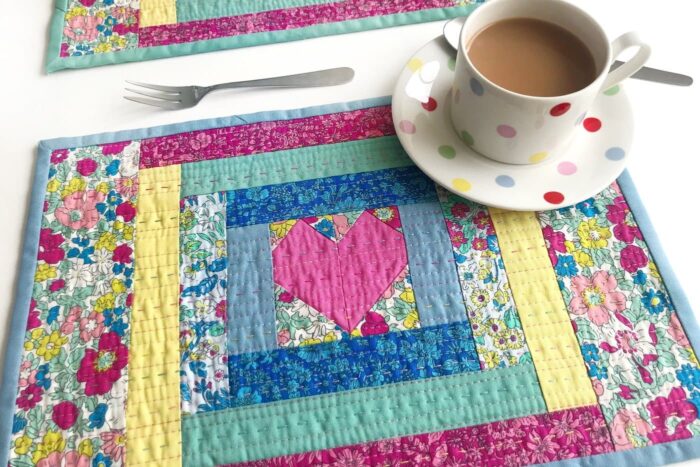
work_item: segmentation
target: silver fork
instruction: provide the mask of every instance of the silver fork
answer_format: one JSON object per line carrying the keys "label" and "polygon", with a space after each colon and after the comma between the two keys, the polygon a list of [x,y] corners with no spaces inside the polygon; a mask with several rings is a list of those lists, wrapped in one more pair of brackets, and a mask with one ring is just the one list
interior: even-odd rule
{"label": "silver fork", "polygon": [[352,81],[355,72],[352,68],[342,67],[312,72],[268,78],[216,84],[211,86],[166,86],[130,81],[126,81],[130,84],[144,89],[125,88],[126,90],[147,97],[124,96],[125,99],[135,102],[172,110],[188,108],[195,106],[210,92],[223,89],[254,87],[318,87],[339,85]]}

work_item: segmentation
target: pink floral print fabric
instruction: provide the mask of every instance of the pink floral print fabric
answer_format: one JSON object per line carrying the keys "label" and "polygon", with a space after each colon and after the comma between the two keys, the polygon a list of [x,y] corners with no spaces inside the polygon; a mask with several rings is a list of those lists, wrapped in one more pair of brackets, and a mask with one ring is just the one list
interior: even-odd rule
{"label": "pink floral print fabric", "polygon": [[612,434],[616,449],[623,450],[687,438],[700,433],[698,410],[700,403],[700,371],[696,357],[681,326],[670,298],[639,228],[618,186],[614,184],[595,197],[571,207],[539,214],[551,260],[559,281],[593,386]]}
{"label": "pink floral print fabric", "polygon": [[43,214],[34,287],[27,324],[13,427],[10,465],[49,467],[65,465],[123,465],[125,454],[125,414],[129,336],[129,320],[132,303],[133,255],[138,178],[139,142],[133,142],[55,151],[52,155]]}
{"label": "pink floral print fabric", "polygon": [[238,126],[202,130],[143,140],[141,166],[144,168],[263,153],[312,146],[331,144],[386,136],[395,134],[389,105],[297,119],[270,121]]}
{"label": "pink floral print fabric", "polygon": [[302,28],[319,24],[361,19],[370,17],[414,12],[427,9],[453,7],[458,3],[454,0],[346,0],[300,7],[279,9],[230,17],[218,18],[143,28],[140,34],[140,43],[142,47],[150,47],[205,40],[249,34]]}
{"label": "pink floral print fabric", "polygon": [[279,467],[407,465],[431,467],[440,466],[518,466],[541,463],[611,452],[613,448],[609,433],[599,407],[594,406],[566,410],[439,432],[382,440],[374,442],[286,456],[254,462],[235,464],[240,467],[252,467],[275,466]]}
{"label": "pink floral print fabric", "polygon": [[139,0],[68,0],[68,5],[64,17],[63,40],[60,51],[60,57],[73,57],[107,53],[136,48],[138,44],[139,20]]}

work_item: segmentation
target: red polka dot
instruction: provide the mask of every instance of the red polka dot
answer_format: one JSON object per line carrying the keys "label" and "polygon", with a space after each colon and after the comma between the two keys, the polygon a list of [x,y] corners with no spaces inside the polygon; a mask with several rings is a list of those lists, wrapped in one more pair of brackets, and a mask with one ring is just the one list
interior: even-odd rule
{"label": "red polka dot", "polygon": [[421,104],[424,109],[428,111],[434,111],[437,107],[438,106],[437,102],[434,98],[430,97],[428,101],[429,102],[423,103]]}
{"label": "red polka dot", "polygon": [[550,115],[556,117],[560,116],[564,114],[571,108],[571,104],[569,103],[561,103],[554,106],[550,109]]}
{"label": "red polka dot", "polygon": [[586,130],[590,132],[596,132],[602,127],[602,123],[599,119],[592,117],[588,117],[590,118],[586,118],[583,122],[583,125]]}
{"label": "red polka dot", "polygon": [[565,199],[564,195],[559,192],[553,191],[552,191],[545,193],[544,196],[545,201],[549,202],[549,203],[557,205],[562,203]]}

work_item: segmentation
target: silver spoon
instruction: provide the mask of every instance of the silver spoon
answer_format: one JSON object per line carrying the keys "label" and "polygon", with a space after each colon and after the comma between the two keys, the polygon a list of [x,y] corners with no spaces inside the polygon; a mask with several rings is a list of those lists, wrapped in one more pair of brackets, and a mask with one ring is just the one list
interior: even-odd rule
{"label": "silver spoon", "polygon": [[[693,83],[693,79],[689,76],[667,71],[648,67],[643,67],[630,77],[636,79],[679,86],[689,86]],[[452,19],[445,24],[443,28],[443,34],[448,43],[457,51],[461,29],[467,18],[461,17]],[[620,61],[615,61],[611,66],[611,71],[625,63]]]}

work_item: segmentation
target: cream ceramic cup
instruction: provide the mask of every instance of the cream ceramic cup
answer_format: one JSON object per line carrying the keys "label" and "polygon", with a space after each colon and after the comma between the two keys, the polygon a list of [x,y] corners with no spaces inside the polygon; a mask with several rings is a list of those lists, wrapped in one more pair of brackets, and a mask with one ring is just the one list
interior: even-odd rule
{"label": "cream ceramic cup", "polygon": [[[566,150],[581,124],[593,131],[602,131],[593,115],[586,115],[597,96],[639,70],[649,58],[651,50],[634,32],[629,32],[610,42],[601,26],[589,15],[579,8],[561,0],[492,0],[472,12],[461,30],[450,111],[453,126],[465,143],[483,155],[499,162],[514,164],[535,164],[551,158]],[[520,17],[535,18],[556,24],[575,34],[589,49],[593,56],[597,72],[595,80],[578,92],[554,97],[541,97],[524,95],[507,90],[489,81],[476,69],[467,56],[467,45],[474,36],[485,27],[500,20]],[[626,63],[613,71],[609,71],[612,61],[623,51],[632,47],[638,47],[636,54]]]}

